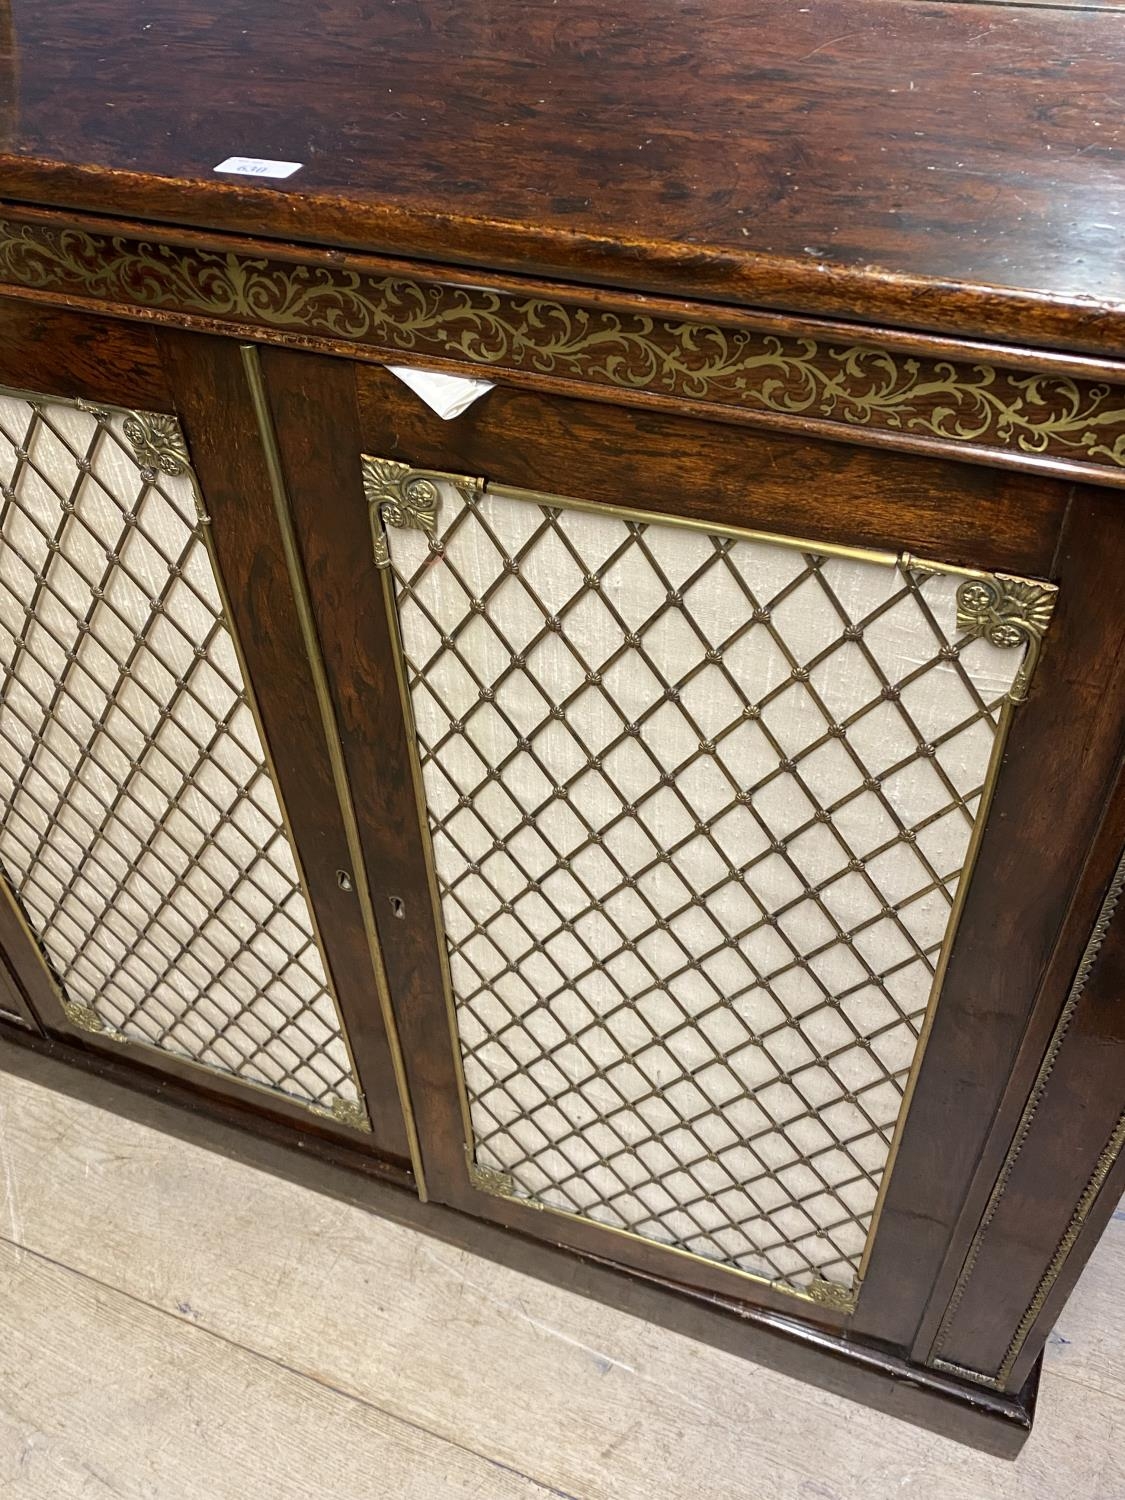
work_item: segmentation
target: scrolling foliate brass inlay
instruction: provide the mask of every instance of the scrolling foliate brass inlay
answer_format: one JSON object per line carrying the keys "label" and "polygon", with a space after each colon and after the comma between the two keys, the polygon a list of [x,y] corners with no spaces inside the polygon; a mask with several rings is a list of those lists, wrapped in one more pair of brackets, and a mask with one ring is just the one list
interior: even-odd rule
{"label": "scrolling foliate brass inlay", "polygon": [[117,313],[137,310],[178,321],[206,318],[224,325],[343,343],[396,357],[407,355],[456,362],[499,377],[503,372],[571,381],[630,395],[715,405],[779,424],[802,422],[861,441],[866,433],[906,447],[921,440],[1116,474],[1125,469],[1125,386],[1057,374],[1028,373],[977,360],[914,356],[826,337],[582,305],[554,299],[370,272],[327,263],[301,264],[231,251],[177,247],[157,242],[55,227],[0,218],[0,281],[14,288],[111,304]]}

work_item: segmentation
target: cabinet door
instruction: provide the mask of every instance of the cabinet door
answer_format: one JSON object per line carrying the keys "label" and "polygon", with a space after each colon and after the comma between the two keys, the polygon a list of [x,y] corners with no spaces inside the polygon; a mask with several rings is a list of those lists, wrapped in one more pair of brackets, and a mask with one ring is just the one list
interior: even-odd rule
{"label": "cabinet door", "polygon": [[[843,1325],[908,1350],[963,1204],[1099,808],[1116,741],[1101,699],[1081,677],[1099,651],[1100,612],[1080,583],[1097,549],[1084,531],[1059,546],[1069,495],[1062,485],[924,458],[877,454],[499,389],[455,423],[443,423],[382,371],[265,355],[281,430],[314,389],[334,413],[281,448],[336,694],[352,705],[342,744],[356,790],[387,964],[413,1077],[430,1191],[450,1204],[674,1283]],[[1119,555],[1124,539],[1108,508],[1099,547]],[[401,815],[404,794],[416,801],[417,825]]]}
{"label": "cabinet door", "polygon": [[6,955],[45,1028],[103,1047],[310,1128],[338,1133],[401,1163],[409,1156],[388,1041],[379,1010],[377,961],[365,939],[349,852],[245,382],[235,348],[182,337],[164,351],[150,335],[70,315],[3,310],[0,364],[0,656],[4,677],[0,716],[0,887]]}

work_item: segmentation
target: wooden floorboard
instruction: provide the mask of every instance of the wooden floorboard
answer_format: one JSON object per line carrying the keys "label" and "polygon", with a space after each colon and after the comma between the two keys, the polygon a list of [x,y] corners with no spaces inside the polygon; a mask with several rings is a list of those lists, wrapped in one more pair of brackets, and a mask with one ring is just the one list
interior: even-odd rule
{"label": "wooden floorboard", "polygon": [[482,1458],[133,1299],[0,1240],[0,1493],[8,1500],[90,1500],[104,1496],[141,1496],[172,1500],[306,1500],[315,1497],[384,1495],[419,1500],[481,1500],[549,1500],[542,1488]]}
{"label": "wooden floorboard", "polygon": [[[1125,1237],[1115,1223],[1051,1346],[1035,1432],[1015,1464],[993,1459],[374,1216],[14,1076],[0,1072],[0,1260],[14,1279],[3,1294],[2,1326],[22,1329],[19,1359],[0,1354],[0,1495],[65,1500],[113,1494],[159,1500],[302,1495],[324,1500],[565,1495],[584,1500],[1009,1500],[1124,1500],[1125,1320],[1111,1293],[1125,1275]],[[184,1415],[205,1410],[222,1438],[213,1453]],[[244,1433],[234,1391],[242,1381],[250,1394]],[[91,1443],[97,1474],[82,1469],[81,1456]],[[268,1466],[253,1481],[256,1453]]]}

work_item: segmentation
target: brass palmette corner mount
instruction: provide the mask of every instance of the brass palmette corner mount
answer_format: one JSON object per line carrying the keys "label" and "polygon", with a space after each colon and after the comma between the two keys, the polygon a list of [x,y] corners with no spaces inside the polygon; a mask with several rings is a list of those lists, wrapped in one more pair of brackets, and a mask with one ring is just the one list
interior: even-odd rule
{"label": "brass palmette corner mount", "polygon": [[898,558],[901,570],[919,582],[940,575],[960,576],[962,580],[956,593],[956,629],[963,636],[973,639],[987,639],[993,646],[1004,649],[1027,648],[1007,697],[1013,704],[1024,703],[1039,656],[1044,635],[1050,623],[1058,595],[1058,586],[1043,581],[1000,573],[995,574],[959,568],[904,553]]}
{"label": "brass palmette corner mount", "polygon": [[1053,613],[1058,591],[1055,585],[1000,574],[968,579],[957,590],[957,629],[974,638],[984,638],[998,648],[1026,647],[1026,652],[1009,694],[1011,702],[1025,702],[1030,681],[1039,656],[1042,640]]}
{"label": "brass palmette corner mount", "polygon": [[475,499],[483,488],[483,480],[419,469],[404,463],[363,454],[361,459],[364,490],[369,508],[376,566],[385,569],[391,564],[385,531],[385,525],[421,530],[432,542],[436,536],[439,496],[438,481],[450,481],[468,501]]}
{"label": "brass palmette corner mount", "polygon": [[546,1206],[533,1197],[527,1196],[519,1191],[514,1178],[510,1173],[478,1164],[472,1157],[472,1148],[467,1147],[468,1173],[471,1186],[491,1196],[520,1203],[529,1208],[541,1210]]}
{"label": "brass palmette corner mount", "polygon": [[439,493],[435,480],[403,463],[364,455],[362,461],[364,491],[369,506],[376,567],[387,568],[390,561],[384,526],[420,529],[431,539],[435,536]]}
{"label": "brass palmette corner mount", "polygon": [[75,1001],[65,1000],[63,1004],[63,1009],[67,1018],[71,1023],[85,1031],[92,1033],[104,1033],[107,1029],[106,1024],[98,1013],[91,1007]]}
{"label": "brass palmette corner mount", "polygon": [[352,1100],[333,1095],[326,1107],[317,1105],[311,1107],[312,1113],[353,1129],[370,1133],[371,1126],[365,1102],[362,1097]]}
{"label": "brass palmette corner mount", "polygon": [[468,1168],[471,1185],[476,1189],[498,1197],[513,1199],[518,1197],[513,1177],[508,1173],[480,1165],[470,1159]]}
{"label": "brass palmette corner mount", "polygon": [[815,1304],[850,1314],[854,1309],[857,1301],[858,1289],[816,1277],[810,1284],[795,1289],[804,1292]]}
{"label": "brass palmette corner mount", "polygon": [[159,471],[170,476],[180,475],[188,469],[190,461],[185,441],[178,423],[174,417],[167,414],[132,411],[123,423],[123,433],[133,449],[135,459],[139,467]]}
{"label": "brass palmette corner mount", "polygon": [[88,1033],[100,1036],[109,1041],[122,1042],[127,1040],[125,1036],[109,1023],[90,1006],[83,1003],[64,999],[62,1003],[64,1014],[73,1025]]}

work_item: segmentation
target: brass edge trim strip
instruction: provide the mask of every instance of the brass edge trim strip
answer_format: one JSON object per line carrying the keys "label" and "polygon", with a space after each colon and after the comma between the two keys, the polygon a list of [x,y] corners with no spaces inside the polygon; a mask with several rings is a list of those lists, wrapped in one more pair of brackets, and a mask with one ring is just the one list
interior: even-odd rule
{"label": "brass edge trim strip", "polygon": [[391,643],[391,654],[404,722],[416,812],[431,904],[450,1044],[453,1060],[466,1154],[471,1153],[473,1137],[466,1081],[464,1077],[448,953],[420,759],[417,749],[417,734],[406,674],[405,653],[400,634],[394,590],[394,576],[390,566],[387,546],[378,507],[370,504],[369,511],[377,559],[380,540],[387,559],[385,565],[376,560]]}
{"label": "brass edge trim strip", "polygon": [[[1000,772],[1014,709],[1022,699],[1009,694],[1002,704],[972,832],[899,1113],[856,1276],[850,1290],[831,1282],[819,1283],[831,1292],[808,1293],[779,1281],[700,1256],[507,1191],[500,1175],[475,1164],[475,1143],[461,1056],[455,1003],[427,809],[394,595],[394,581],[378,489],[370,485],[368,495],[376,569],[382,574],[397,679],[407,727],[414,788],[438,940],[446,1007],[459,1090],[469,1181],[481,1191],[614,1233],[648,1246],[655,1246],[719,1271],[851,1313],[858,1302],[960,921],[965,907]],[[404,487],[413,476],[460,485],[468,484],[503,499],[615,516],[648,524],[664,524],[743,540],[762,541],[820,555],[833,555],[913,572],[949,574],[970,581],[1032,583],[1028,580],[883,551],[810,541],[690,518],[577,499],[404,464],[361,454],[365,476],[388,468],[395,470],[396,483]],[[1034,661],[1032,640],[1017,678],[1026,687]],[[417,525],[414,519],[402,515],[388,518],[394,524]],[[1058,592],[1053,585],[1043,585],[1053,595]]]}
{"label": "brass edge trim strip", "polygon": [[931,1361],[932,1367],[942,1372],[983,1387],[996,1390],[1000,1388],[999,1381],[993,1377],[943,1359],[935,1359]]}
{"label": "brass edge trim strip", "polygon": [[[1125,855],[1123,851],[1113,875],[1019,1121],[974,1237],[967,1251],[943,1317],[933,1341],[927,1361],[937,1367],[945,1367],[941,1355],[984,1242],[1031,1129],[1056,1062],[1125,889]],[[1041,1281],[1029,1309],[1041,1306],[1069,1251],[1069,1245],[1056,1267],[1054,1259]],[[1030,1330],[1030,1321],[1025,1329],[1021,1319],[1019,1343],[994,1378],[1002,1382]],[[1087,1184],[1075,1212],[1077,1216],[1091,1184]],[[1074,1223],[1073,1219],[1056,1252],[1056,1258]],[[1114,1134],[1121,1134],[1121,1122]]]}
{"label": "brass edge trim strip", "polygon": [[595,1229],[644,1247],[646,1251],[657,1250],[724,1276],[729,1276],[823,1308],[831,1308],[849,1315],[856,1305],[860,1282],[850,1289],[818,1278],[807,1287],[741,1269],[723,1262],[709,1259],[687,1250],[639,1235],[633,1231],[599,1221],[575,1212],[555,1207],[539,1199],[522,1196],[507,1189],[507,1174],[478,1166],[472,1159],[472,1145],[466,1145],[466,1154],[470,1184],[477,1190],[517,1205],[533,1213],[547,1215]]}
{"label": "brass edge trim strip", "polygon": [[[573,497],[495,483],[487,482],[488,493],[498,498],[617,517],[644,524],[666,524],[711,535],[729,536],[734,539],[767,543],[818,555],[834,556],[886,566],[898,564],[900,555],[889,551],[816,541],[656,511],[647,511],[606,502],[584,501]],[[442,473],[438,477],[455,484],[462,476]]]}
{"label": "brass edge trim strip", "polygon": [[1016,704],[1008,697],[1003,703],[970,840],[941,951],[938,958],[924,1019],[904,1093],[859,1267],[858,1280],[862,1285],[873,1253],[877,1230],[882,1216],[940,999],[961,920],[967,903],[999,776]]}
{"label": "brass edge trim strip", "polygon": [[419,1198],[425,1202],[428,1196],[417,1130],[374,914],[361,839],[328,680],[298,546],[287,489],[256,346],[244,344],[239,349],[265,457],[293,599],[313,681],[342,818],[350,860],[399,1099]]}
{"label": "brass edge trim strip", "polygon": [[1125,1144],[1125,1112],[1120,1117],[1080,1197],[1074,1212],[1045,1272],[1012,1338],[996,1376],[998,1389],[1005,1385],[1027,1338],[1039,1315],[1055,1282],[1060,1274],[1105,1183]]}

